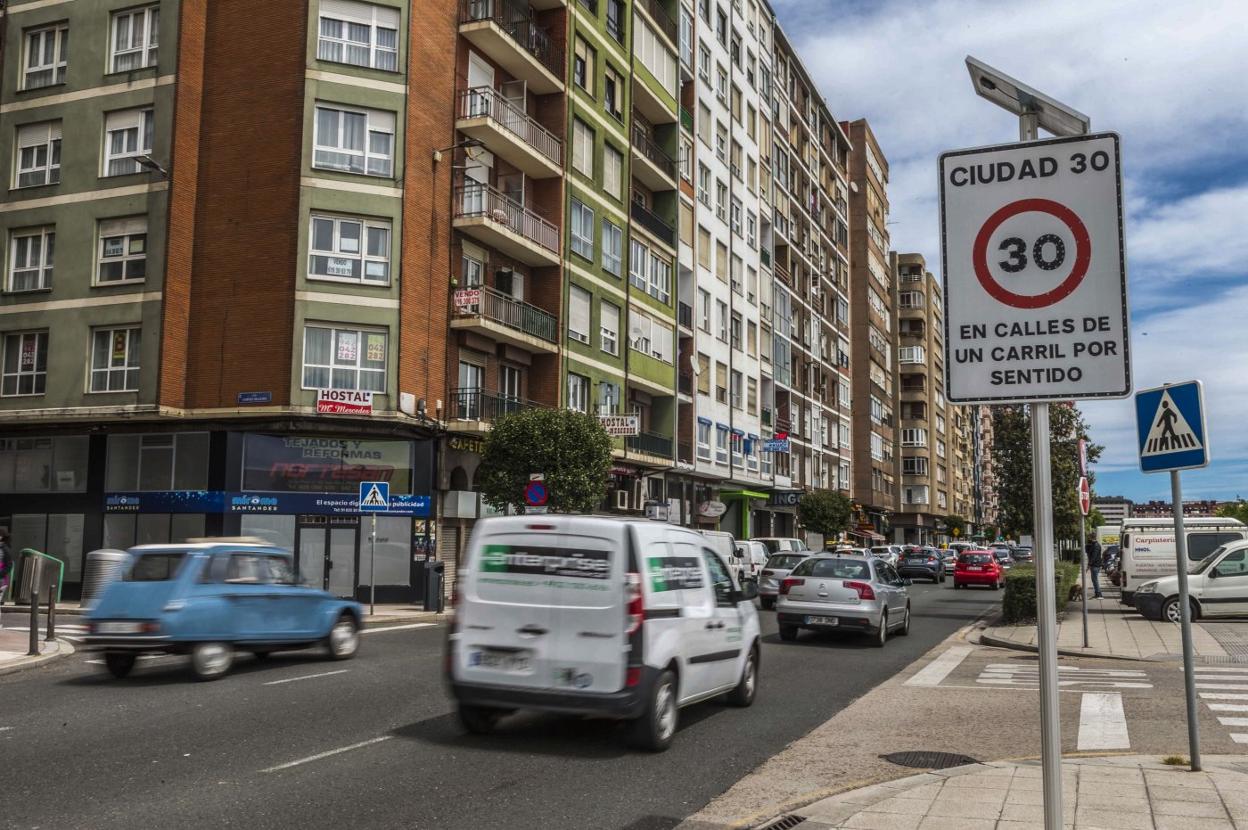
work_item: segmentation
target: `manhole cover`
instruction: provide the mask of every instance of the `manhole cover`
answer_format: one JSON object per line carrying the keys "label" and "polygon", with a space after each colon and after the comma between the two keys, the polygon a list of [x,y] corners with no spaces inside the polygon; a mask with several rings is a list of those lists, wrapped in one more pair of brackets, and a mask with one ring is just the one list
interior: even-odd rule
{"label": "manhole cover", "polygon": [[913,768],[944,769],[969,764],[980,763],[977,759],[961,754],[933,751],[909,751],[880,755],[881,758],[897,765]]}
{"label": "manhole cover", "polygon": [[806,821],[805,817],[797,815],[790,814],[785,815],[762,827],[758,830],[787,830],[798,826]]}

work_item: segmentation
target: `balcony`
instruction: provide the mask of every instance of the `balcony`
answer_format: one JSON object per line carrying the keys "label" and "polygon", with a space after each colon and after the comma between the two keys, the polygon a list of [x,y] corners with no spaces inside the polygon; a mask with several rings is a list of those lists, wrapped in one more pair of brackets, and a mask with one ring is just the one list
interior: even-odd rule
{"label": "balcony", "polygon": [[770,268],[772,259],[770,250],[765,248],[760,250],[760,261],[763,266]]}
{"label": "balcony", "polygon": [[660,241],[672,248],[676,249],[676,233],[674,227],[639,202],[633,201],[631,205],[631,217],[634,222]]}
{"label": "balcony", "polygon": [[692,317],[692,308],[689,304],[682,302],[678,302],[678,324],[682,327],[691,331],[693,330]]}
{"label": "balcony", "polygon": [[[662,124],[675,123],[679,120],[677,94],[675,87],[663,87],[661,80],[656,77],[645,62],[638,60],[634,65],[645,71],[634,71],[632,89],[635,108],[641,112],[646,120],[652,124]],[[636,19],[634,25],[650,25],[642,20]],[[674,50],[670,50],[674,60],[676,56]],[[653,86],[647,81],[653,81]]]}
{"label": "balcony", "polygon": [[672,456],[673,440],[670,436],[666,436],[651,432],[642,432],[635,436],[629,436],[625,438],[625,445],[630,455],[635,454],[646,456],[659,460],[664,464],[670,463]]}
{"label": "balcony", "polygon": [[647,14],[657,31],[665,35],[674,48],[679,44],[678,28],[674,19],[663,9],[658,0],[636,0],[635,6]]}
{"label": "balcony", "polygon": [[460,0],[460,33],[510,74],[526,82],[531,92],[541,95],[563,91],[564,58],[562,45],[553,40],[547,30],[535,22],[532,7],[520,0]]}
{"label": "balcony", "polygon": [[681,127],[692,135],[695,128],[693,114],[689,110],[682,106],[681,105],[679,114]]}
{"label": "balcony", "polygon": [[456,188],[454,199],[454,227],[512,258],[533,266],[551,266],[560,264],[560,248],[559,231],[557,227],[489,185],[473,182],[468,182]]}
{"label": "balcony", "polygon": [[682,373],[678,375],[678,388],[679,394],[692,397],[694,383],[692,374]]}
{"label": "balcony", "polygon": [[526,113],[521,107],[505,98],[502,94],[492,87],[477,87],[460,92],[457,113],[456,129],[469,136],[483,141],[489,149],[534,179],[550,178],[562,175],[563,163],[562,141]]}
{"label": "balcony", "polygon": [[635,177],[653,191],[673,190],[676,186],[677,163],[654,139],[644,126],[638,122],[639,116],[635,113],[632,128],[632,147],[634,160],[633,173]]}
{"label": "balcony", "polygon": [[489,287],[473,287],[455,292],[455,314],[450,324],[452,329],[474,330],[497,341],[508,343],[528,350],[554,353],[558,351],[558,323],[555,315]]}
{"label": "balcony", "polygon": [[450,417],[449,430],[456,432],[481,432],[488,431],[489,426],[504,416],[521,410],[542,407],[542,404],[492,392],[488,392],[480,388],[455,388],[450,393]]}

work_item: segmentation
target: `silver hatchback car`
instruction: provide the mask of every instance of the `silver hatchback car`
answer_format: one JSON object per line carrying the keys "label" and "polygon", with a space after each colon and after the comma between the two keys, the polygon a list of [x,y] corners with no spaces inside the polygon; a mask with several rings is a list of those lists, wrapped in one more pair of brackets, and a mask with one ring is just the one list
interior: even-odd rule
{"label": "silver hatchback car", "polygon": [[872,636],[874,646],[883,647],[891,631],[905,636],[909,632],[911,608],[907,588],[911,580],[901,577],[892,565],[874,556],[823,554],[804,559],[781,581],[777,604],[777,616],[780,638],[785,641],[794,641],[801,628],[827,631],[847,629],[865,632]]}

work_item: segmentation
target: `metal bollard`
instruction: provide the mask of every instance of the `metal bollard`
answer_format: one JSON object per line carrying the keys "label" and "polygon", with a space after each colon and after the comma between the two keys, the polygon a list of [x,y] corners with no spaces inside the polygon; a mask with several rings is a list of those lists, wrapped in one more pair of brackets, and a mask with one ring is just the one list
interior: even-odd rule
{"label": "metal bollard", "polygon": [[54,576],[50,581],[48,591],[48,611],[47,630],[45,638],[45,642],[54,642],[56,638],[55,633],[55,619],[57,590],[58,590],[57,578]]}
{"label": "metal bollard", "polygon": [[41,567],[39,560],[26,559],[28,563],[35,569],[32,576],[30,601],[29,640],[28,656],[36,656],[40,654],[38,638],[38,618],[39,578]]}

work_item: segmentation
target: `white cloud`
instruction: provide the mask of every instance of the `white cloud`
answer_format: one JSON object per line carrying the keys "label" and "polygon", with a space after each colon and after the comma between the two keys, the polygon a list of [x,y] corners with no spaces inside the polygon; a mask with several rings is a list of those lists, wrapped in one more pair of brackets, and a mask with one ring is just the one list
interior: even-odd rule
{"label": "white cloud", "polygon": [[1248,233],[1244,233],[1244,218],[1248,216],[1248,182],[1238,186],[1206,191],[1175,201],[1160,201],[1140,206],[1129,227],[1129,250],[1133,267],[1142,267],[1169,282],[1179,276],[1194,274],[1202,277],[1243,275],[1248,269]]}

